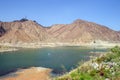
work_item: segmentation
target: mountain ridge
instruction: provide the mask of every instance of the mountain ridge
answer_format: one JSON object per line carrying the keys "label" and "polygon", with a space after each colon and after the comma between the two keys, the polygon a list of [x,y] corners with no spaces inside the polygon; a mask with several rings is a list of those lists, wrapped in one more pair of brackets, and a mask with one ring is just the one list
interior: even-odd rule
{"label": "mountain ridge", "polygon": [[[113,30],[108,28],[108,27],[93,23],[94,22],[91,22],[80,20],[79,19],[70,24],[64,25],[60,25],[62,24],[53,26],[47,31],[52,34],[50,35],[56,35],[52,37],[54,37],[61,38],[62,40],[66,38],[72,40],[71,42],[73,42],[77,39],[80,39],[76,42],[82,41],[83,43],[84,41],[87,42],[91,42],[84,39],[86,39],[90,40],[91,38],[91,41],[95,40],[99,39],[97,40],[112,41],[118,41],[120,40],[120,36],[118,35],[116,31]],[[71,34],[72,32],[72,36]]]}
{"label": "mountain ridge", "polygon": [[[13,43],[20,42],[20,41],[23,42],[27,42],[40,41],[45,39],[47,35],[46,31],[45,31],[43,27],[32,21],[26,21],[22,22],[2,22],[2,24],[0,24],[1,28],[3,28],[5,31],[6,32],[2,35],[1,35],[0,40],[3,42]],[[1,30],[1,34],[3,33],[3,30]],[[46,36],[44,36],[42,35],[46,35]],[[41,35],[39,35],[40,33]]]}
{"label": "mountain ridge", "polygon": [[65,43],[76,44],[89,43],[93,42],[92,43],[99,41],[115,42],[119,42],[120,40],[120,32],[115,31],[105,26],[91,22],[79,19],[76,20],[69,24],[59,24],[53,25],[48,28],[45,27],[39,24],[35,21],[30,20],[26,19],[22,19],[20,20],[16,20],[12,22],[0,22],[0,43],[15,43],[13,44],[22,43],[56,43]]}

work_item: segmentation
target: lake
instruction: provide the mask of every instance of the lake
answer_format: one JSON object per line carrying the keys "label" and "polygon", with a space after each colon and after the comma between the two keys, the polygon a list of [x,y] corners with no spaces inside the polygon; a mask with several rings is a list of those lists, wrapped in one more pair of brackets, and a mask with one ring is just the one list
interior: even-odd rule
{"label": "lake", "polygon": [[53,69],[53,73],[57,74],[61,74],[64,70],[68,71],[76,67],[78,63],[82,61],[86,61],[90,59],[89,56],[94,55],[89,53],[92,52],[104,52],[108,50],[104,49],[94,49],[93,47],[93,49],[82,47],[50,47],[48,48],[32,49],[21,49],[17,51],[8,52],[0,53],[0,76],[4,75],[12,71],[16,71],[15,70],[20,68],[37,67],[44,67]]}

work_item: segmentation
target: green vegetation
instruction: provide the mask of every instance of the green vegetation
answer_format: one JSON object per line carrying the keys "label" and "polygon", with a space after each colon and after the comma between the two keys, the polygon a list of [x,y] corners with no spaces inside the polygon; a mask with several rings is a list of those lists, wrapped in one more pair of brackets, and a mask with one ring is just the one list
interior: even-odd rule
{"label": "green vegetation", "polygon": [[104,55],[102,55],[99,57],[88,62],[87,62],[80,66],[76,69],[66,74],[65,74],[62,76],[55,78],[55,80],[120,80],[120,47],[116,46],[110,50],[112,51]]}

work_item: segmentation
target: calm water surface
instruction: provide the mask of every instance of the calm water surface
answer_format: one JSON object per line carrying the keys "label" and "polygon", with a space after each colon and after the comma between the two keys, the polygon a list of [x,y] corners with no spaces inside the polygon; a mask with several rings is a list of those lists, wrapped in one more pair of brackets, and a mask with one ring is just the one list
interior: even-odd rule
{"label": "calm water surface", "polygon": [[68,71],[73,68],[75,68],[77,64],[81,61],[84,61],[89,60],[89,56],[94,54],[89,54],[89,52],[97,52],[95,51],[103,52],[107,50],[103,49],[92,49],[80,47],[51,47],[53,48],[48,48],[32,49],[21,49],[17,51],[13,52],[8,52],[0,53],[0,76],[8,73],[9,72],[13,71],[19,68],[23,68],[34,67],[32,66],[37,67],[44,67],[53,69],[53,73],[58,73],[56,74],[63,72],[63,67],[62,69],[63,65],[66,69]]}

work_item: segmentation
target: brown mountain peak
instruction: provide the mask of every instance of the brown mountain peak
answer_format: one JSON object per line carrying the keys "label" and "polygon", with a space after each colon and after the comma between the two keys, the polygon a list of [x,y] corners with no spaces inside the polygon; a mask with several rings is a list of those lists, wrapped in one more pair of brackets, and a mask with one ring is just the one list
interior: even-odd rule
{"label": "brown mountain peak", "polygon": [[73,21],[73,24],[79,24],[87,22],[87,21],[80,19],[75,19],[77,20]]}
{"label": "brown mountain peak", "polygon": [[0,42],[4,42],[2,43],[6,42],[11,43],[24,42],[22,43],[27,42],[37,42],[41,41],[46,40],[47,36],[46,30],[44,29],[42,25],[40,25],[37,23],[31,20],[24,20],[26,21],[22,20],[24,21],[19,20],[21,21],[6,22],[1,22],[0,25]]}

